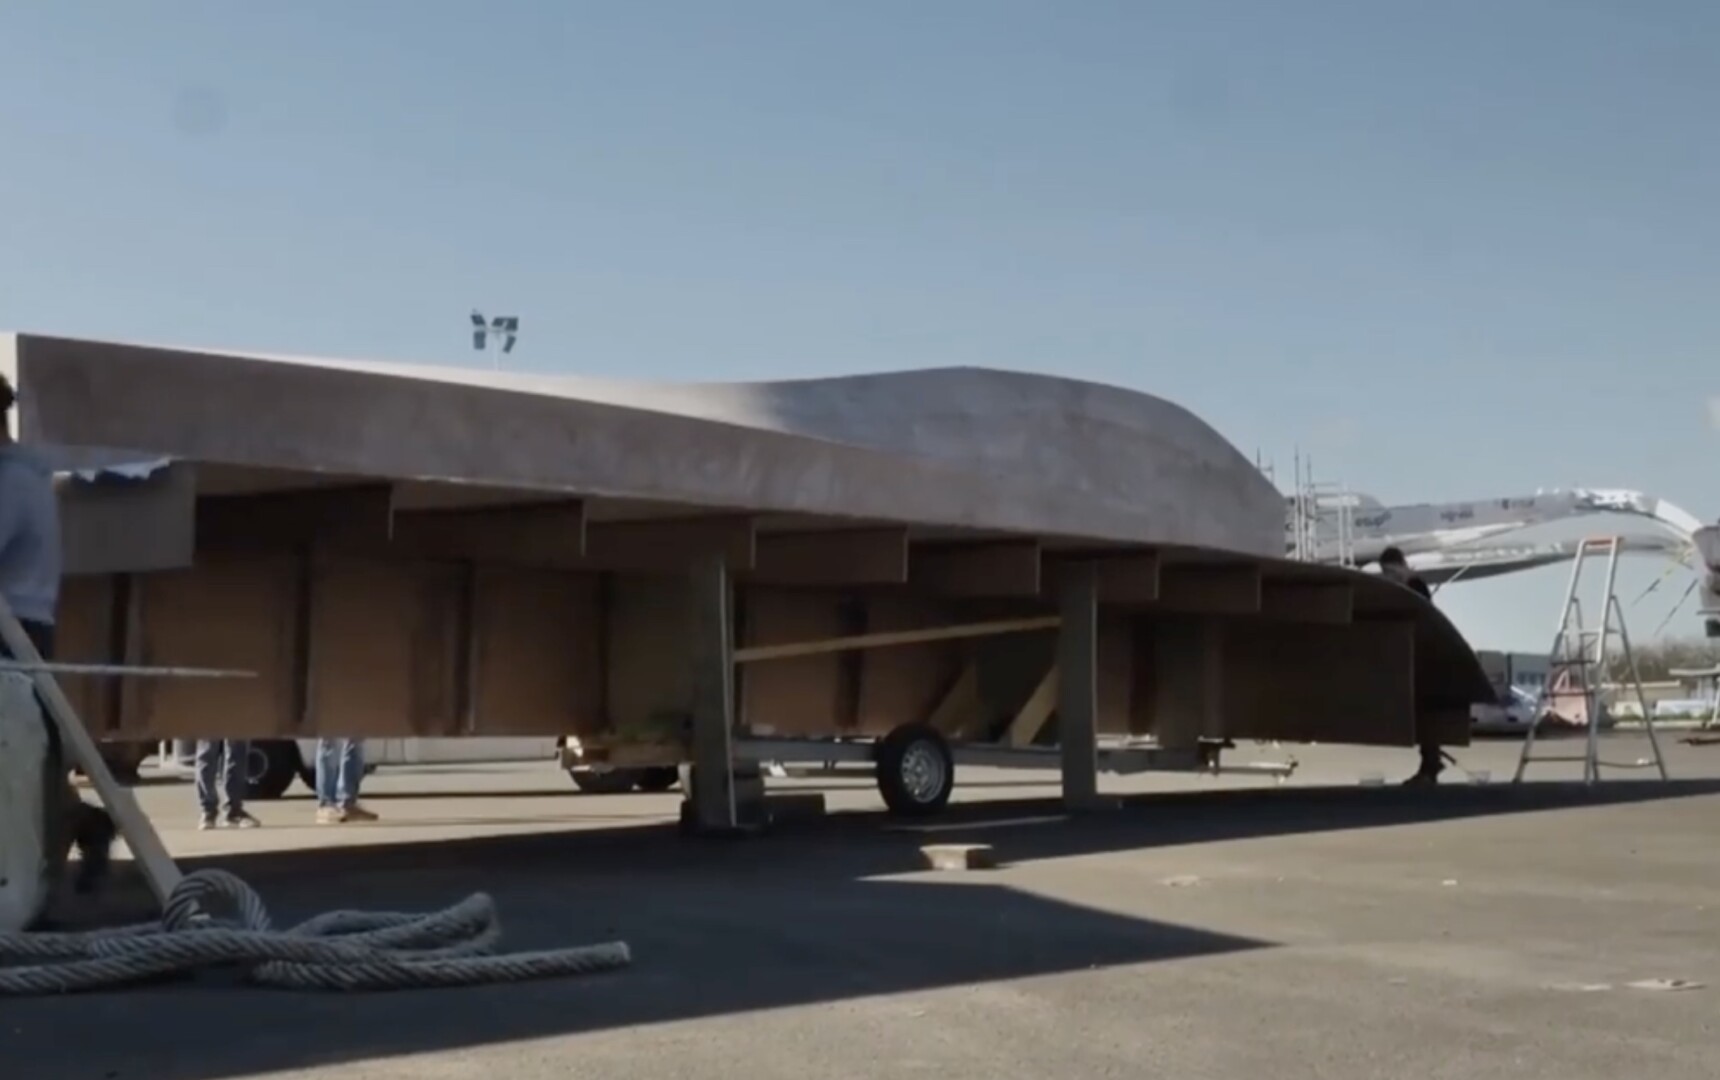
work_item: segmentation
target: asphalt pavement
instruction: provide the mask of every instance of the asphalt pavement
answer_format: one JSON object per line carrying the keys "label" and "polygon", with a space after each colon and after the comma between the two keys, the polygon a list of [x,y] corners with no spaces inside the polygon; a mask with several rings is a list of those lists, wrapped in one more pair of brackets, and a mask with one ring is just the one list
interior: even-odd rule
{"label": "asphalt pavement", "polygon": [[[533,949],[622,938],[633,947],[630,969],[568,981],[372,995],[303,994],[243,988],[228,973],[109,994],[0,1002],[0,1057],[5,1075],[38,1080],[207,1080],[260,1076],[352,1080],[591,1077],[796,1078],[934,1075],[941,1078],[1158,1076],[1292,1080],[1504,1078],[1711,1080],[1720,1056],[1720,750],[1670,739],[1671,783],[1636,777],[1582,789],[1569,766],[1543,766],[1524,787],[1507,784],[1517,744],[1488,742],[1461,752],[1450,784],[1425,794],[1374,785],[1413,768],[1413,755],[1327,747],[1242,747],[1238,759],[1297,756],[1302,766],[1291,782],[1183,777],[1107,778],[1122,808],[1088,818],[1064,818],[1042,776],[972,771],[947,817],[911,830],[885,817],[864,780],[796,781],[772,786],[824,791],[832,813],[742,841],[685,840],[670,824],[676,796],[581,796],[549,765],[393,769],[374,777],[367,794],[381,822],[318,828],[306,793],[255,806],[261,830],[198,832],[188,784],[145,783],[139,797],[185,867],[222,866],[253,882],[284,923],[335,907],[422,911],[483,889],[499,902],[510,948]],[[990,843],[1003,864],[993,871],[923,871],[917,848],[931,842]],[[122,920],[146,907],[133,878],[81,916]],[[1642,757],[1640,737],[1608,739],[1609,758]]]}

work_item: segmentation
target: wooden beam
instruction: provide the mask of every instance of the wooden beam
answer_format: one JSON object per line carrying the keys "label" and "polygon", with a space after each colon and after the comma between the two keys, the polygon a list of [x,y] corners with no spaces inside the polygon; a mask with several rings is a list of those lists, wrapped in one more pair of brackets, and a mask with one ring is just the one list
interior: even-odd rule
{"label": "wooden beam", "polygon": [[1169,615],[1147,620],[1153,658],[1152,702],[1151,713],[1154,733],[1161,745],[1175,750],[1196,747],[1202,738],[1219,738],[1225,734],[1226,624],[1222,617],[1213,615]]}
{"label": "wooden beam", "polygon": [[397,512],[390,551],[407,556],[551,569],[580,567],[584,562],[587,524],[584,504],[576,500],[470,509]]}
{"label": "wooden beam", "polygon": [[1208,614],[1259,615],[1262,607],[1262,574],[1256,565],[1173,564],[1162,569],[1157,607],[1164,610]]}
{"label": "wooden beam", "polygon": [[375,546],[388,543],[394,522],[392,485],[377,483],[253,495],[203,497],[198,500],[196,511],[196,541],[199,548],[279,548],[324,541]]}
{"label": "wooden beam", "polygon": [[1263,617],[1287,621],[1344,624],[1354,621],[1354,588],[1347,583],[1337,582],[1281,581],[1268,580],[1262,583],[1261,613]]}
{"label": "wooden beam", "polygon": [[903,584],[909,580],[908,531],[902,527],[843,529],[760,535],[756,541],[756,563],[745,579],[762,584],[831,587]]}
{"label": "wooden beam", "polygon": [[1037,540],[925,545],[913,548],[909,577],[912,586],[942,595],[973,598],[1038,597],[1042,591],[1041,549]]}
{"label": "wooden beam", "polygon": [[803,642],[750,646],[733,650],[735,663],[746,663],[860,649],[887,647],[1033,631],[1055,628],[1061,623],[1058,616],[1022,618],[910,630],[880,632]]}
{"label": "wooden beam", "polygon": [[927,723],[948,737],[960,737],[979,715],[982,705],[978,662],[970,657],[927,718]]}
{"label": "wooden beam", "polygon": [[1054,594],[1060,591],[1063,579],[1078,567],[1089,567],[1095,575],[1099,603],[1111,605],[1132,605],[1153,603],[1159,599],[1160,590],[1161,560],[1155,553],[1143,551],[1124,554],[1103,554],[1061,557],[1051,563],[1046,578],[1046,591]]}
{"label": "wooden beam", "polygon": [[684,573],[712,553],[720,554],[729,573],[754,570],[757,558],[757,535],[752,517],[724,515],[594,524],[587,525],[584,564],[592,569],[645,573]]}
{"label": "wooden beam", "polygon": [[1029,697],[1016,713],[1006,731],[1004,743],[1012,747],[1025,747],[1031,745],[1056,710],[1059,694],[1058,669],[1054,664],[1036,685]]}
{"label": "wooden beam", "polygon": [[56,482],[60,516],[62,572],[67,575],[160,571],[187,568],[194,564],[196,502],[195,469],[189,463],[173,463],[141,479],[104,475],[93,481],[63,479]]}

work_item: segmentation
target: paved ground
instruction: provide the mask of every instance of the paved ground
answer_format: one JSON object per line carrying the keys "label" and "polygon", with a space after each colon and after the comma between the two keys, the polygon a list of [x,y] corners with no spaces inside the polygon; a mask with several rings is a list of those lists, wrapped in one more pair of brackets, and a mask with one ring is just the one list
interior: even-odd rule
{"label": "paved ground", "polygon": [[[1673,786],[1621,783],[1592,794],[1558,784],[1505,787],[1516,746],[1485,744],[1459,755],[1494,782],[1419,794],[1361,786],[1370,774],[1397,777],[1412,755],[1298,747],[1306,768],[1289,786],[1182,778],[1112,782],[1128,805],[1094,820],[1057,821],[1049,790],[998,774],[972,775],[963,803],[934,834],[890,830],[864,784],[833,785],[834,816],[752,841],[690,843],[663,824],[674,797],[580,797],[549,767],[398,771],[373,783],[380,825],[317,830],[304,798],[259,806],[263,831],[197,834],[186,785],[146,786],[144,802],[187,865],[224,865],[253,881],[285,920],[335,906],[427,909],[483,888],[498,898],[513,946],[531,948],[625,937],[637,958],[629,971],[572,982],[364,997],[307,996],[238,989],[222,978],[96,997],[0,1003],[0,1058],[7,1074],[38,1080],[201,1080],[257,1076],[434,1080],[441,1077],[833,1077],[932,1074],[946,1080],[1014,1075],[1322,1078],[1712,1078],[1720,1044],[1719,748],[1675,747]],[[940,875],[916,870],[916,846],[931,839],[989,841],[1007,862],[997,871]],[[1627,988],[1632,980],[1692,979],[1708,986],[1679,993]],[[1621,738],[1610,753],[1634,758],[1641,744]]]}

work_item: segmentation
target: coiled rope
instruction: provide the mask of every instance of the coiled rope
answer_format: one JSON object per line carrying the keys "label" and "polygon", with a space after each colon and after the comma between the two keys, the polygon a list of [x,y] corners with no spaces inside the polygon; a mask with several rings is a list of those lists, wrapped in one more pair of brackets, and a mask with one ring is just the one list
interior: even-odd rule
{"label": "coiled rope", "polygon": [[[480,892],[444,910],[423,914],[334,911],[285,930],[275,929],[261,899],[251,887],[231,873],[210,868],[186,875],[170,895],[159,922],[86,932],[13,933],[0,935],[0,996],[44,995],[110,989],[208,968],[238,967],[248,982],[265,987],[299,990],[367,991],[460,986],[596,973],[627,966],[632,958],[625,942],[499,955],[492,952],[502,933],[492,898]],[[211,901],[224,901],[234,913],[224,918],[210,913]]]}

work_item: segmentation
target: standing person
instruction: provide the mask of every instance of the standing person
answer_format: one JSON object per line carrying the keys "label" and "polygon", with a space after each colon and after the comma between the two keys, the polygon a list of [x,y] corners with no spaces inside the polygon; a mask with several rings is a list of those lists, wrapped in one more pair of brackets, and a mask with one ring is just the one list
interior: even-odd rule
{"label": "standing person", "polygon": [[[261,823],[243,808],[248,791],[248,768],[249,741],[245,740],[197,740],[195,754],[195,788],[201,812],[199,829],[214,829],[220,823],[237,828],[255,828]],[[225,816],[219,813],[224,798]]]}
{"label": "standing person", "polygon": [[[15,442],[11,432],[12,411],[17,399],[9,379],[0,374],[0,593],[44,662],[54,657],[58,598],[62,573],[62,556],[57,496],[50,466],[39,455]],[[45,847],[56,862],[74,844],[83,858],[74,886],[77,892],[90,892],[107,872],[116,829],[108,812],[84,802],[69,782],[59,725],[43,708],[48,738],[44,789],[47,832]],[[16,660],[2,641],[0,655]]]}
{"label": "standing person", "polygon": [[318,801],[317,824],[333,824],[376,821],[378,816],[359,804],[358,797],[364,770],[362,740],[318,738],[316,754],[315,773]]}
{"label": "standing person", "polygon": [[[1381,575],[1432,602],[1432,592],[1424,579],[1412,571],[1402,550],[1394,546],[1383,550],[1378,559]],[[1437,784],[1444,767],[1444,755],[1437,741],[1430,735],[1420,745],[1420,765],[1418,771],[1405,782],[1406,786],[1419,786]]]}

